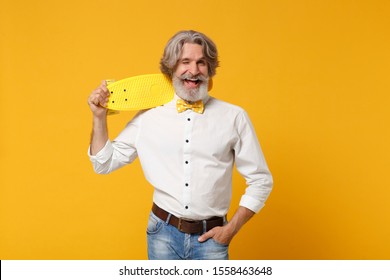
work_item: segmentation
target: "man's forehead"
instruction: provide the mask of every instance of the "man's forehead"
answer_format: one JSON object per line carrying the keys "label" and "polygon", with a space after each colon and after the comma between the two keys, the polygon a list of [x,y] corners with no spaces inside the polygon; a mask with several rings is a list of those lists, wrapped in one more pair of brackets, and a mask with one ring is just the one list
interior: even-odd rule
{"label": "man's forehead", "polygon": [[204,58],[203,49],[204,48],[200,45],[195,43],[185,43],[183,46],[181,55],[181,59],[188,58],[192,58],[197,57],[197,59],[199,59]]}

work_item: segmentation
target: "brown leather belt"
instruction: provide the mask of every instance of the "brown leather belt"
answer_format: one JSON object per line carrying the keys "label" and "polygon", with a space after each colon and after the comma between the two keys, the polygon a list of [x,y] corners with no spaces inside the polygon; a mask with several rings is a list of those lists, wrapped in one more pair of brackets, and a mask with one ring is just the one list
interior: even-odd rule
{"label": "brown leather belt", "polygon": [[[223,226],[224,222],[224,217],[213,217],[209,219],[196,221],[197,220],[188,220],[171,215],[168,223],[173,226],[177,228],[179,231],[190,234],[202,234],[204,229],[203,224],[205,220],[206,226],[206,231],[210,230],[215,227],[219,226]],[[153,203],[152,212],[159,218],[164,221],[167,221],[168,217],[170,214]]]}

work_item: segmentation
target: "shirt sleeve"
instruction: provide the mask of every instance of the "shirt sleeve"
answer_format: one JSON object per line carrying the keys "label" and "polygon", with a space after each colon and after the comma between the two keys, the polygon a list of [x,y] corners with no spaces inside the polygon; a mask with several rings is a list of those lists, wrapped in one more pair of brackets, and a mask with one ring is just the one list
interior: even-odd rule
{"label": "shirt sleeve", "polygon": [[263,207],[272,189],[273,183],[273,179],[268,167],[258,140],[252,124],[246,112],[244,110],[237,118],[237,130],[239,137],[234,147],[236,167],[240,174],[245,178],[247,186],[245,193],[241,198],[240,205],[249,209],[256,213],[258,213]]}
{"label": "shirt sleeve", "polygon": [[137,156],[136,143],[138,136],[140,119],[138,114],[133,120],[129,122],[125,128],[117,137],[114,141],[108,140],[105,145],[95,156],[91,155],[90,146],[88,150],[88,155],[92,163],[95,172],[99,174],[107,174],[121,167],[134,161]]}

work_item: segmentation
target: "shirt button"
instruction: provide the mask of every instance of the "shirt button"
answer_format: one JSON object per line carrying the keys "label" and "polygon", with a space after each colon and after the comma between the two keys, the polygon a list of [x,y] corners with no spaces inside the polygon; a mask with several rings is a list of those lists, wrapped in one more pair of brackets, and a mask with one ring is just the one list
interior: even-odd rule
{"label": "shirt button", "polygon": [[189,143],[189,140],[188,139],[184,142]]}
{"label": "shirt button", "polygon": [[188,164],[190,162],[186,161],[185,160],[185,164]]}
{"label": "shirt button", "polygon": [[191,121],[190,117],[189,119],[188,117],[187,121]]}
{"label": "shirt button", "polygon": [[185,206],[185,209],[188,209],[188,206]]}
{"label": "shirt button", "polygon": [[190,185],[187,183],[184,185],[187,187]]}

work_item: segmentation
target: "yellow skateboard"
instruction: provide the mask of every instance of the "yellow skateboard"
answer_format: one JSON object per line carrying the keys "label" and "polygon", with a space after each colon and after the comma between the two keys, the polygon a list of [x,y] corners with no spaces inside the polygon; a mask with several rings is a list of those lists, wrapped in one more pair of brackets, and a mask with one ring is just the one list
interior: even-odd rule
{"label": "yellow skateboard", "polygon": [[162,74],[150,74],[146,75],[142,75],[124,79],[114,82],[110,80],[107,80],[107,87],[110,93],[109,101],[106,107],[110,110],[117,111],[126,111],[146,109],[162,105],[172,100],[174,96],[174,89],[170,80]]}

